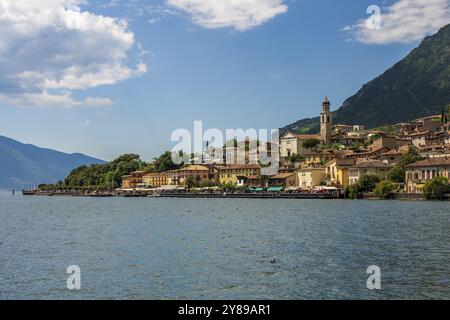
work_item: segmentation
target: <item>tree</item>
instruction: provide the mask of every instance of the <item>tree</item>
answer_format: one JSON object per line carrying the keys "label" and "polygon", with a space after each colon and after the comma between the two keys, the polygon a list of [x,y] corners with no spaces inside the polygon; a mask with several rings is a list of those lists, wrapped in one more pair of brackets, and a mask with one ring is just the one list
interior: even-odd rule
{"label": "tree", "polygon": [[450,188],[449,181],[447,178],[443,177],[436,177],[432,179],[428,181],[427,181],[424,187],[424,193],[427,199],[431,200],[435,199],[440,199],[440,200],[444,199],[445,195],[450,192]]}
{"label": "tree", "polygon": [[397,183],[401,183],[405,182],[405,177],[406,173],[405,169],[401,166],[397,164],[392,169],[391,168],[387,174],[387,179],[393,182]]}
{"label": "tree", "polygon": [[359,179],[359,183],[358,183],[362,191],[366,192],[370,192],[374,190],[376,186],[380,181],[381,180],[378,176],[371,174],[365,174]]}
{"label": "tree", "polygon": [[215,182],[211,180],[202,180],[201,182],[200,180],[199,187],[204,188],[210,188],[216,186]]}
{"label": "tree", "polygon": [[393,199],[395,196],[394,191],[395,193],[396,187],[391,181],[385,180],[377,184],[376,188],[375,189],[375,194],[376,196],[381,198],[382,199]]}
{"label": "tree", "polygon": [[188,190],[192,189],[191,188],[196,186],[196,182],[193,176],[188,176],[184,182],[184,183]]}
{"label": "tree", "polygon": [[307,149],[311,149],[317,147],[319,144],[320,146],[321,141],[317,139],[311,138],[313,139],[307,139],[302,143],[303,148]]}
{"label": "tree", "polygon": [[359,182],[348,187],[344,190],[344,197],[347,199],[357,199],[362,198],[363,195],[363,191]]}
{"label": "tree", "polygon": [[423,157],[421,156],[416,148],[412,146],[410,146],[407,152],[395,166],[395,167],[390,170],[387,175],[387,178],[392,181],[398,183],[404,183],[405,181],[405,173],[406,175],[405,166],[407,165],[418,161],[423,160]]}
{"label": "tree", "polygon": [[297,154],[292,154],[292,155],[288,157],[288,159],[291,163],[295,163],[302,162],[306,159],[304,156]]}
{"label": "tree", "polygon": [[375,134],[371,136],[370,137],[368,140],[368,144],[373,144],[373,142],[382,137],[381,136],[380,134]]}
{"label": "tree", "polygon": [[154,165],[154,170],[159,173],[171,170],[175,170],[180,169],[182,165],[175,164],[172,159],[172,153],[169,151],[164,152],[159,158],[155,158]]}

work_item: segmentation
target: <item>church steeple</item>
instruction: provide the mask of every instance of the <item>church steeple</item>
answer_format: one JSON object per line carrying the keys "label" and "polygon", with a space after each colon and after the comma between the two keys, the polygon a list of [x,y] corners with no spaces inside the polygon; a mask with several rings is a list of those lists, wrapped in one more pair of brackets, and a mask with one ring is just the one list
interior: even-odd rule
{"label": "church steeple", "polygon": [[331,103],[329,102],[327,95],[322,103],[322,109],[323,109],[321,113],[320,131],[322,140],[325,144],[329,145],[331,142],[332,119],[332,114],[330,110]]}

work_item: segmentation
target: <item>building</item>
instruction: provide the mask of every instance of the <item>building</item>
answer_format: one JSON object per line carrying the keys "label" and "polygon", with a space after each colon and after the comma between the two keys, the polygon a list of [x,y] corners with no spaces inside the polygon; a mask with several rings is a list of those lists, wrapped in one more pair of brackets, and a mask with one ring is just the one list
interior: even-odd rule
{"label": "building", "polygon": [[186,167],[178,170],[174,170],[166,172],[168,179],[168,185],[173,185],[182,186],[186,183],[187,178],[192,177],[196,183],[200,183],[202,181],[211,179],[211,172],[209,168],[205,166],[199,165],[190,165]]}
{"label": "building", "polygon": [[450,159],[450,144],[436,144],[432,145],[429,145],[420,149],[419,152],[422,157],[427,158],[445,157],[449,157]]}
{"label": "building", "polygon": [[289,157],[293,155],[304,155],[308,152],[311,152],[312,150],[303,147],[304,142],[308,140],[316,140],[321,141],[321,135],[302,135],[291,133],[286,133],[280,140],[280,157],[285,158]]}
{"label": "building", "polygon": [[446,157],[437,157],[413,163],[405,166],[406,172],[405,187],[405,191],[409,193],[422,193],[425,183],[430,180],[436,177],[441,177],[450,178],[450,158]]}
{"label": "building", "polygon": [[149,173],[143,176],[143,182],[142,182],[145,187],[155,188],[168,185],[168,180],[169,182],[168,175],[165,173]]}
{"label": "building", "polygon": [[303,188],[304,189],[312,189],[316,187],[320,186],[325,182],[327,178],[326,169],[325,167],[311,167],[309,168],[305,168],[298,170],[297,174],[298,176],[299,187]]}
{"label": "building", "polygon": [[339,150],[329,149],[323,149],[315,151],[309,152],[308,151],[305,155],[304,167],[308,168],[311,167],[322,167],[328,162],[335,158],[342,156],[345,153]]}
{"label": "building", "polygon": [[149,172],[143,171],[136,171],[131,173],[130,174],[130,175],[123,176],[122,179],[122,189],[135,189],[139,188],[143,186],[143,176]]}
{"label": "building", "polygon": [[390,169],[394,168],[394,165],[385,163],[379,160],[374,160],[370,161],[364,161],[360,162],[349,168],[349,185],[353,185],[359,182],[359,181],[363,175],[369,174],[378,176],[381,179],[385,179]]}
{"label": "building", "polygon": [[332,129],[332,114],[330,110],[330,102],[326,96],[325,99],[322,104],[322,111],[320,115],[320,132],[321,140],[322,140],[324,144],[328,145],[331,143]]}
{"label": "building", "polygon": [[403,157],[405,155],[408,153],[409,147],[405,146],[399,148],[382,153],[379,157],[384,163],[389,164],[395,164],[399,162]]}
{"label": "building", "polygon": [[238,180],[242,180],[242,177],[259,176],[261,172],[261,165],[249,164],[247,165],[236,165],[218,166],[214,167],[217,169],[219,182],[221,184],[231,184],[236,185],[238,184]]}
{"label": "building", "polygon": [[293,188],[298,187],[298,177],[297,173],[280,173],[276,175],[274,175],[269,177],[269,187],[274,187]]}
{"label": "building", "polygon": [[345,188],[349,186],[349,168],[356,164],[355,159],[351,158],[336,158],[327,163],[325,167],[326,167],[327,181],[330,185],[338,187]]}

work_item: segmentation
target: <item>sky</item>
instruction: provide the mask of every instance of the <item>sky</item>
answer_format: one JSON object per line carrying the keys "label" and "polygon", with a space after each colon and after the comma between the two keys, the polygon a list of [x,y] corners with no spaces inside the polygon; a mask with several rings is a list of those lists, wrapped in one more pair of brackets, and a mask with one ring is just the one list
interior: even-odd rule
{"label": "sky", "polygon": [[171,140],[171,133],[180,127],[193,131],[194,121],[202,120],[204,128],[258,128],[278,128],[303,118],[318,116],[325,94],[331,101],[333,111],[365,84],[407,55],[424,38],[450,22],[450,0],[222,0],[22,0],[0,0],[0,134],[27,143],[71,153],[80,152],[109,161],[124,153],[136,153],[149,160],[176,145]]}

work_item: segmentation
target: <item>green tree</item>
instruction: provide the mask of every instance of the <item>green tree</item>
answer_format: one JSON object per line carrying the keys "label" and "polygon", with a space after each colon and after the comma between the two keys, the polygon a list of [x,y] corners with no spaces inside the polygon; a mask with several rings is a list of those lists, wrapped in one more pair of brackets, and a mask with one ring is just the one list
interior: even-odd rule
{"label": "green tree", "polygon": [[197,185],[196,181],[193,176],[189,176],[185,179],[184,183],[186,187],[190,192],[191,188],[195,187]]}
{"label": "green tree", "polygon": [[385,180],[377,184],[376,188],[375,189],[375,194],[376,196],[381,198],[382,199],[392,199],[395,197],[395,193],[396,187],[391,181]]}
{"label": "green tree", "polygon": [[181,165],[175,164],[172,159],[172,153],[169,151],[164,152],[160,157],[154,159],[154,164],[153,162],[154,170],[154,171],[159,173],[171,170],[175,170],[179,169],[183,166]]}
{"label": "green tree", "polygon": [[201,182],[200,180],[199,187],[204,188],[210,188],[216,186],[216,183],[214,181],[210,180],[202,180]]}
{"label": "green tree", "polygon": [[297,163],[305,161],[306,158],[304,156],[297,154],[293,154],[287,159],[292,163]]}
{"label": "green tree", "polygon": [[406,182],[405,181],[405,177],[406,173],[405,168],[397,164],[392,169],[391,168],[387,174],[387,179],[393,182],[400,183]]}
{"label": "green tree", "polygon": [[377,176],[372,174],[364,174],[359,180],[359,184],[361,191],[367,192],[371,192],[375,189],[376,185],[380,182],[381,179]]}
{"label": "green tree", "polygon": [[357,199],[362,198],[363,195],[363,191],[359,182],[348,187],[344,190],[344,197],[347,199]]}
{"label": "green tree", "polygon": [[307,149],[311,149],[317,147],[319,144],[320,146],[321,141],[317,139],[311,138],[313,139],[307,139],[302,143],[303,148]]}
{"label": "green tree", "polygon": [[405,181],[405,177],[406,173],[405,166],[407,165],[418,161],[423,160],[423,158],[419,153],[416,147],[410,146],[407,153],[403,156],[399,162],[388,172],[387,177],[390,180],[397,183],[404,183]]}
{"label": "green tree", "polygon": [[432,179],[428,181],[427,181],[424,187],[424,195],[425,195],[427,199],[431,200],[436,199],[434,200],[440,199],[438,200],[444,199],[445,195],[450,192],[450,188],[449,181],[447,178],[443,177],[436,177]]}

